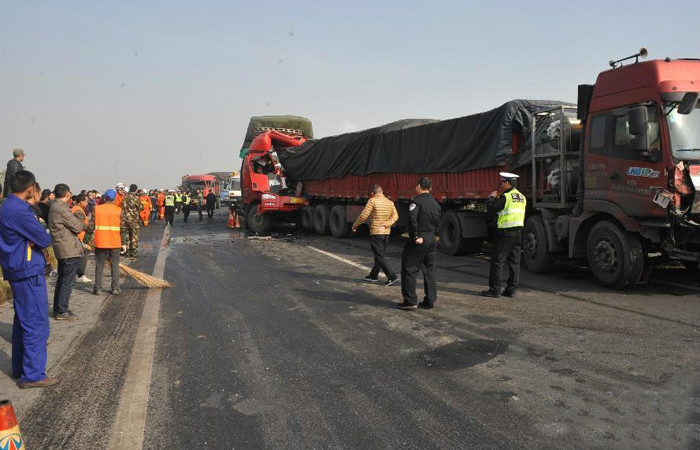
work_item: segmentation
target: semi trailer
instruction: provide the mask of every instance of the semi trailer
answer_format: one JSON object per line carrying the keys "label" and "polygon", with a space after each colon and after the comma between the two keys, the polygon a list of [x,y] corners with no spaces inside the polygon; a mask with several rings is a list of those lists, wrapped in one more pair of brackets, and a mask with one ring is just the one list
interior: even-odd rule
{"label": "semi trailer", "polygon": [[638,61],[645,51],[612,63],[613,67],[599,74],[594,85],[579,85],[577,105],[553,101],[511,101],[491,111],[446,121],[407,120],[364,131],[314,140],[308,131],[264,129],[247,144],[241,175],[248,224],[253,231],[265,232],[275,220],[293,221],[314,232],[344,238],[367,200],[371,184],[380,183],[386,195],[397,203],[400,216],[398,227],[405,223],[408,201],[420,176],[433,178],[433,194],[443,207],[439,249],[452,255],[479,251],[492,223],[485,210],[485,200],[498,183],[500,170],[520,174],[518,189],[528,197],[528,210],[523,236],[523,262],[528,270],[539,273],[550,270],[562,259],[584,260],[599,284],[620,290],[635,284],[648,274],[652,256],[663,256],[680,262],[697,271],[700,259],[700,59]]}

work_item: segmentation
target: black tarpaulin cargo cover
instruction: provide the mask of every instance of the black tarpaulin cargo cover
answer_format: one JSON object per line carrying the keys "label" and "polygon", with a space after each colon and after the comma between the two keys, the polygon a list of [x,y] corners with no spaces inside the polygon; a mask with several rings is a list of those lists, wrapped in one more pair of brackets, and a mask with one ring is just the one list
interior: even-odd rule
{"label": "black tarpaulin cargo cover", "polygon": [[279,152],[280,159],[289,177],[294,180],[326,179],[352,175],[367,175],[375,173],[423,173],[460,172],[488,167],[507,165],[511,156],[512,132],[529,133],[531,117],[534,112],[556,107],[566,103],[554,101],[514,100],[492,110],[464,117],[442,121],[426,120],[403,120],[376,128],[309,141],[300,146],[286,149]]}
{"label": "black tarpaulin cargo cover", "polygon": [[255,137],[261,133],[273,129],[293,135],[300,134],[308,138],[313,138],[313,130],[311,121],[303,117],[287,115],[281,116],[257,116],[251,117],[243,144],[240,151],[239,155],[242,159],[244,157],[250,144]]}

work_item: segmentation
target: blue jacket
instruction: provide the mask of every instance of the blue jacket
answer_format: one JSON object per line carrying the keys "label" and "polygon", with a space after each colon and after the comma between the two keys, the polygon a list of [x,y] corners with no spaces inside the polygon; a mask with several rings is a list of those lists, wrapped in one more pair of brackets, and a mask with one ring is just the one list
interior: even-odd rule
{"label": "blue jacket", "polygon": [[[22,279],[37,275],[43,275],[46,262],[41,249],[48,247],[51,243],[51,238],[49,232],[39,222],[30,204],[14,195],[10,195],[5,201],[0,209],[0,260],[4,279],[11,281]],[[30,243],[34,243],[34,247],[30,247]]]}

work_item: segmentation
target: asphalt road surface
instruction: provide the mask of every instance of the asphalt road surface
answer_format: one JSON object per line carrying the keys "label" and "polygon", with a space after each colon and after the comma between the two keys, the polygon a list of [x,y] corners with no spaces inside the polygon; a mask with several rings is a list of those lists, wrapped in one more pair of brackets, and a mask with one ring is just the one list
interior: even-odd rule
{"label": "asphalt road surface", "polygon": [[[400,286],[372,285],[361,280],[371,262],[368,238],[359,236],[344,240],[281,231],[266,240],[228,229],[223,209],[212,222],[191,217],[186,225],[178,215],[167,242],[163,242],[165,227],[159,223],[142,229],[142,253],[130,266],[149,273],[163,271],[172,289],[146,290],[128,280],[121,296],[107,296],[93,321],[84,321],[84,330],[64,346],[51,374],[62,377],[59,385],[29,394],[14,387],[1,395],[19,400],[20,425],[29,449],[163,448],[261,449],[691,449],[700,448],[700,285],[685,270],[675,267],[656,270],[652,282],[621,293],[596,286],[585,268],[561,267],[556,273],[538,277],[523,270],[521,291],[516,299],[487,299],[477,295],[486,285],[488,257],[439,257],[437,309],[406,311],[394,309],[400,299]],[[395,237],[389,252],[390,264],[400,269],[401,237]]]}

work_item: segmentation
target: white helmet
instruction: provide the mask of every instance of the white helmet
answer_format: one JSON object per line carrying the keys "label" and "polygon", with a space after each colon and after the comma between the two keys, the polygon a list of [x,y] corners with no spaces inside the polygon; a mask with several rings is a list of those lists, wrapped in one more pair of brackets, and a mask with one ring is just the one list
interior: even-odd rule
{"label": "white helmet", "polygon": [[126,187],[124,183],[119,183],[116,185],[116,189],[119,190],[119,189],[126,190]]}

